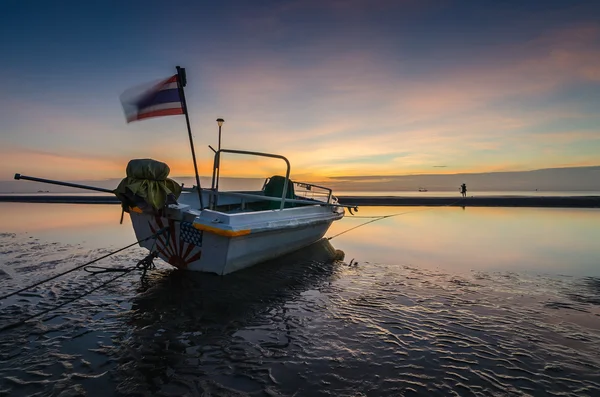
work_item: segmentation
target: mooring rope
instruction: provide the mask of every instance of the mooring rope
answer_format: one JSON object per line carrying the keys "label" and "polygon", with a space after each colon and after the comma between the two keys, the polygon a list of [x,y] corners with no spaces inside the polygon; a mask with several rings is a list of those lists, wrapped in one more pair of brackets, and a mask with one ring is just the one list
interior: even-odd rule
{"label": "mooring rope", "polygon": [[[14,295],[76,270],[83,268],[90,273],[95,274],[113,271],[121,272],[121,274],[75,297],[69,299],[60,304],[24,318],[17,322],[0,327],[0,333],[18,327],[35,318],[56,310],[82,298],[124,276],[135,270],[142,270],[142,280],[145,276],[147,271],[155,268],[153,260],[158,256],[158,252],[155,250],[157,237],[169,229],[163,228],[156,233],[144,239],[139,240],[134,243],[89,262],[29,286],[0,298],[1,299]],[[127,269],[112,269],[92,266],[90,267],[103,269],[100,271],[89,271],[84,268],[93,263],[131,247],[136,244],[149,240],[151,237],[155,239],[149,254],[138,262],[136,265]]]}
{"label": "mooring rope", "polygon": [[28,286],[0,297],[0,300],[16,295],[27,290],[35,287],[52,280],[64,275],[83,268],[108,257],[131,247],[135,245],[153,238],[156,238],[167,230],[167,228],[163,228],[156,233],[146,238],[137,241],[120,249],[116,250],[96,259],[73,268]]}
{"label": "mooring rope", "polygon": [[441,207],[453,206],[465,199],[461,198],[454,202],[444,205],[432,207],[425,208],[416,210],[380,216],[355,216],[352,218],[370,218],[371,220],[361,224],[345,230],[333,236],[327,238],[327,240],[331,240],[334,238],[351,231],[371,223],[384,219],[407,214],[432,210]]}
{"label": "mooring rope", "polygon": [[[113,268],[101,266],[84,266],[83,270],[88,273],[96,275],[97,274],[112,272],[124,272],[130,270],[126,268]],[[147,271],[156,268],[152,261],[148,266],[144,265],[141,260],[135,267],[143,271],[142,278],[145,277]],[[157,237],[165,231],[167,232],[166,241],[165,247],[168,247],[170,243],[170,229],[166,228],[160,230],[153,236]],[[150,251],[150,252],[154,252],[156,245],[156,238]],[[156,253],[155,257],[159,255]]]}
{"label": "mooring rope", "polygon": [[154,251],[139,261],[137,265],[128,269],[122,269],[123,271],[121,274],[77,296],[69,299],[58,305],[47,309],[22,319],[17,322],[0,327],[0,333],[4,332],[4,331],[18,327],[35,318],[56,310],[84,297],[118,279],[135,270],[143,269],[143,278],[147,270],[153,268],[153,259],[158,256],[158,252]]}

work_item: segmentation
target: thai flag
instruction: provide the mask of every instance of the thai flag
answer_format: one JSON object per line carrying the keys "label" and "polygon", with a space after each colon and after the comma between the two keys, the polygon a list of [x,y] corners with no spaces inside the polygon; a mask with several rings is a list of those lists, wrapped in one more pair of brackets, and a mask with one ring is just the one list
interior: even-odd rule
{"label": "thai flag", "polygon": [[[124,109],[126,118],[128,123],[134,121],[155,117],[184,114],[184,111],[177,82],[178,76],[175,75],[167,79],[142,92],[135,95],[131,94],[131,90],[126,91],[121,97],[121,101]],[[123,98],[128,96],[128,100]]]}

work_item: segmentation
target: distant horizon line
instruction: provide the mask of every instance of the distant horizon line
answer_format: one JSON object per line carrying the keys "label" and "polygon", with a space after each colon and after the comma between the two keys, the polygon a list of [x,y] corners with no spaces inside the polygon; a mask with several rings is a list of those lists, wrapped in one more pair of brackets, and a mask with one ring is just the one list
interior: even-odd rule
{"label": "distant horizon line", "polygon": [[[355,178],[387,178],[396,177],[419,176],[429,176],[433,175],[438,176],[467,175],[489,174],[512,173],[525,173],[550,170],[583,169],[589,169],[598,168],[600,171],[600,163],[599,165],[585,166],[557,167],[540,168],[536,169],[517,171],[499,171],[477,172],[440,173],[422,173],[400,174],[375,174],[353,175],[323,176],[319,178],[326,179]],[[81,181],[98,181],[119,180],[125,178],[122,176],[116,177],[109,177],[97,179],[71,179],[72,182]],[[252,177],[230,176],[222,176],[219,178],[236,179],[265,179],[265,177]],[[169,176],[170,179],[187,178],[195,178],[194,174],[186,176],[185,175]],[[200,175],[200,177],[212,179],[212,175]],[[4,180],[0,180],[0,182],[10,182],[16,179],[6,179]]]}
{"label": "distant horizon line", "polygon": [[[487,192],[565,192],[600,192],[600,189],[564,189],[560,188],[550,189],[508,189],[499,188],[495,189],[468,190],[470,192],[484,193]],[[422,191],[411,189],[384,189],[376,188],[365,190],[366,189],[361,189],[345,188],[338,191],[347,192],[353,191],[360,192],[365,192],[369,191],[376,192],[412,192],[423,193],[446,192],[453,192],[458,190],[450,188],[433,189],[429,189]],[[12,192],[0,191],[0,195],[5,194],[32,194],[41,193],[64,194],[74,194],[71,192],[60,192],[40,189],[40,190],[33,192]],[[102,194],[102,192],[92,192],[88,194]],[[69,188],[73,190],[77,188]],[[210,188],[201,188],[206,189]]]}

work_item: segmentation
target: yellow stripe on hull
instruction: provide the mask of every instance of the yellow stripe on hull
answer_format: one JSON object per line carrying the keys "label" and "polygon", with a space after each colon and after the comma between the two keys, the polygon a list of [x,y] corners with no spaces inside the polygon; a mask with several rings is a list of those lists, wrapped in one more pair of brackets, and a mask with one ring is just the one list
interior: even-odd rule
{"label": "yellow stripe on hull", "polygon": [[226,230],[215,227],[199,224],[194,223],[193,226],[197,229],[222,236],[229,237],[236,237],[250,234],[251,230],[249,229],[233,231],[235,230]]}

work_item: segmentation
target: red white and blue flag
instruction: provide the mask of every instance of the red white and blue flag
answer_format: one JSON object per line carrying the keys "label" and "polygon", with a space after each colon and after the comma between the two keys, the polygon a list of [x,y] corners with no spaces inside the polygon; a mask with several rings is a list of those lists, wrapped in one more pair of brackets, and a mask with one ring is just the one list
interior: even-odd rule
{"label": "red white and blue flag", "polygon": [[[129,91],[122,95],[121,100],[125,113],[126,118],[128,123],[134,121],[155,117],[184,114],[184,112],[177,80],[179,75],[175,75],[136,95],[131,95]],[[124,100],[124,96],[130,97]]]}

